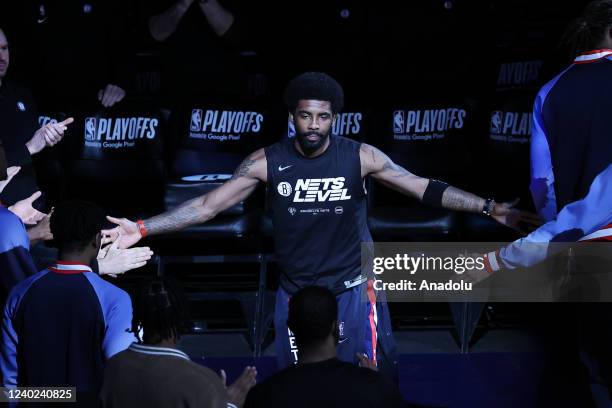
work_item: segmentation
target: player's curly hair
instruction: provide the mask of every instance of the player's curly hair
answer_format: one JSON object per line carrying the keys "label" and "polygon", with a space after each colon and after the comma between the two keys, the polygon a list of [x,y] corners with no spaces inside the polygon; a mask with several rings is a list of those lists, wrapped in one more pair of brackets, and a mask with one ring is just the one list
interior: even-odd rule
{"label": "player's curly hair", "polygon": [[65,252],[82,251],[96,236],[101,230],[105,224],[105,215],[102,209],[94,203],[76,200],[63,202],[58,205],[53,212],[50,219],[50,229],[53,236],[53,240],[60,252]]}
{"label": "player's curly hair", "polygon": [[155,344],[173,338],[178,339],[185,328],[188,317],[187,303],[183,292],[176,282],[168,277],[153,279],[145,283],[134,298],[133,307],[132,331],[140,342],[147,344]]}
{"label": "player's curly hair", "polygon": [[581,53],[594,49],[603,38],[606,33],[612,26],[612,0],[596,0],[589,3],[586,7],[581,16],[571,22],[566,29],[561,41],[561,46],[568,49],[572,59]]}
{"label": "player's curly hair", "polygon": [[329,335],[332,329],[334,323],[338,318],[338,308],[336,299],[332,292],[327,289],[316,286],[312,286],[301,289],[290,298],[287,324],[295,336],[298,347],[310,346],[318,343],[326,339]]}
{"label": "player's curly hair", "polygon": [[306,72],[292,79],[288,84],[285,91],[285,102],[290,112],[294,112],[298,104],[299,100],[310,100],[329,101],[334,114],[340,112],[344,106],[344,93],[340,84],[333,78],[325,73],[317,72]]}

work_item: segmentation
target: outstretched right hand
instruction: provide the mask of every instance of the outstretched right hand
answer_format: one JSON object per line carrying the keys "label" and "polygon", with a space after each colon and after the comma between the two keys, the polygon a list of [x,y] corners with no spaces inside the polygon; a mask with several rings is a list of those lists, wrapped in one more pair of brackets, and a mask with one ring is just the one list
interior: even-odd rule
{"label": "outstretched right hand", "polygon": [[118,219],[113,217],[107,216],[108,221],[118,225],[117,227],[110,229],[102,230],[102,245],[116,241],[121,235],[121,240],[119,243],[119,248],[122,249],[128,248],[135,244],[142,238],[137,223],[136,223],[125,218]]}

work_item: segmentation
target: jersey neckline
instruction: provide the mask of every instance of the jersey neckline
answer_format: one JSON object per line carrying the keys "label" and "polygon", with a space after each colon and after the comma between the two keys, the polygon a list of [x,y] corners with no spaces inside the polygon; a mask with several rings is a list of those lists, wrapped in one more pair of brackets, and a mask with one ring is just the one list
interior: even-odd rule
{"label": "jersey neckline", "polygon": [[573,64],[583,64],[595,62],[605,58],[612,55],[612,49],[603,48],[605,49],[597,49],[585,52],[578,55],[574,60]]}

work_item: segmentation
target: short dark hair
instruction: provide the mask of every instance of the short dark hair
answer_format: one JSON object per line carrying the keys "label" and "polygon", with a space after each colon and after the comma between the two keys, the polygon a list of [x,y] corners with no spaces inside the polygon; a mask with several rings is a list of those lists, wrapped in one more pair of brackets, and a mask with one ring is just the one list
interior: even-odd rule
{"label": "short dark hair", "polygon": [[[174,280],[168,277],[151,279],[144,284],[134,300],[132,331],[139,341],[149,344],[155,344],[173,337],[178,339],[186,324],[188,317],[188,311],[185,296],[180,287]],[[140,334],[141,328],[143,332],[142,338]]]}
{"label": "short dark hair", "polygon": [[581,16],[571,22],[567,27],[560,44],[568,48],[572,58],[583,52],[594,49],[603,38],[605,34],[612,24],[612,0],[596,0],[589,3],[586,7]]}
{"label": "short dark hair", "polygon": [[332,292],[322,287],[314,286],[301,289],[290,298],[287,324],[295,336],[298,347],[308,346],[321,342],[327,338],[331,331],[334,323],[338,318],[338,308],[336,299]]}
{"label": "short dark hair", "polygon": [[54,242],[60,251],[82,251],[96,236],[101,230],[105,224],[105,215],[102,209],[94,203],[74,200],[76,201],[67,201],[59,204],[52,213],[50,221],[50,228]]}
{"label": "short dark hair", "polygon": [[317,72],[306,72],[294,78],[289,82],[285,91],[285,102],[290,112],[294,112],[298,104],[299,100],[312,100],[329,101],[334,114],[340,112],[344,106],[344,93],[340,84],[333,78],[325,73]]}

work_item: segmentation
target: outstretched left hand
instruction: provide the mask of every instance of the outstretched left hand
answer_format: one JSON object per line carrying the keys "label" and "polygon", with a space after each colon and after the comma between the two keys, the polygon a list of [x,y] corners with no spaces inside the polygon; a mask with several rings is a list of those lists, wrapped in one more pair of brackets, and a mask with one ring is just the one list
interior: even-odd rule
{"label": "outstretched left hand", "polygon": [[503,203],[495,203],[494,207],[491,213],[491,217],[501,224],[509,227],[525,235],[539,227],[542,223],[540,219],[536,214],[519,210],[514,207],[518,204],[519,199],[514,200],[516,201]]}
{"label": "outstretched left hand", "polygon": [[47,215],[33,208],[33,202],[37,200],[41,196],[41,192],[37,191],[28,198],[22,200],[7,208],[21,219],[24,224],[28,225],[32,225],[36,224],[43,219]]}

